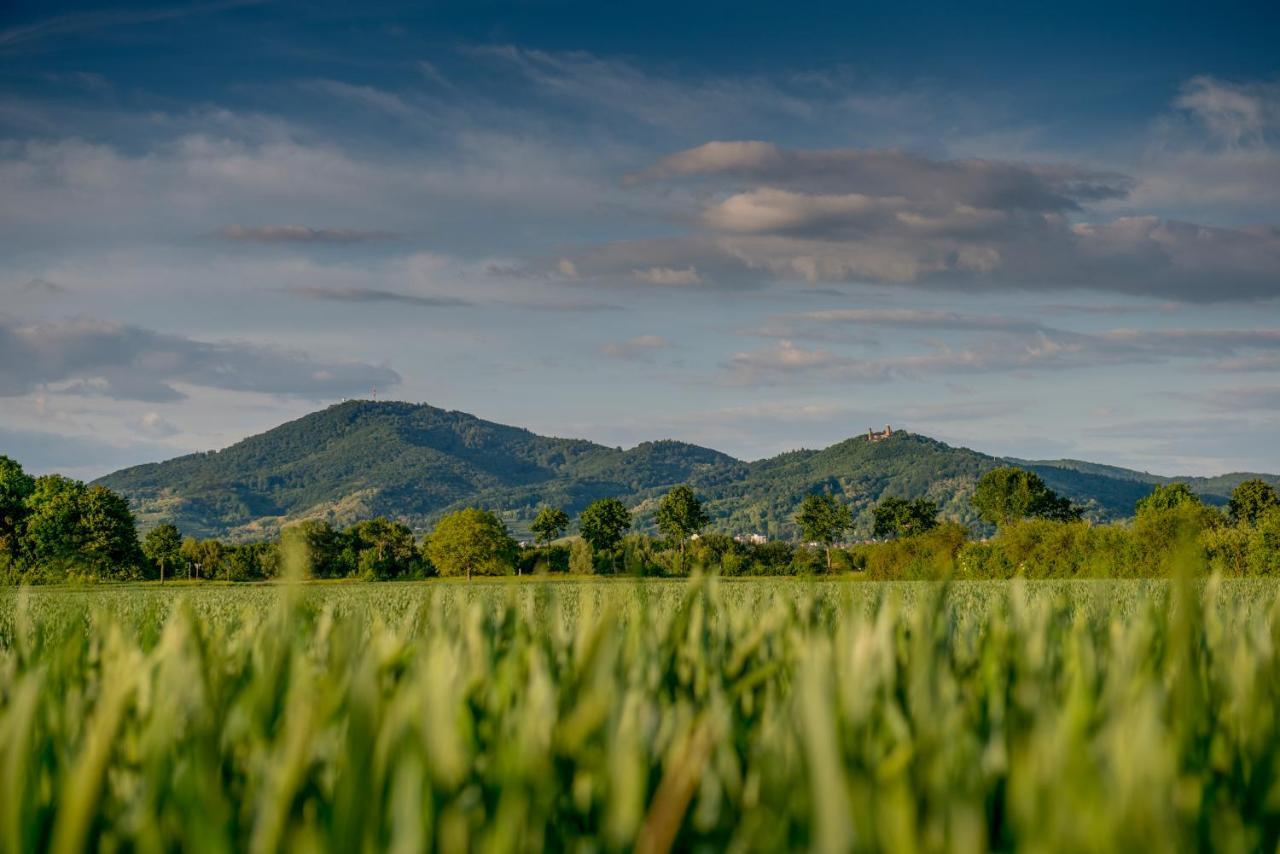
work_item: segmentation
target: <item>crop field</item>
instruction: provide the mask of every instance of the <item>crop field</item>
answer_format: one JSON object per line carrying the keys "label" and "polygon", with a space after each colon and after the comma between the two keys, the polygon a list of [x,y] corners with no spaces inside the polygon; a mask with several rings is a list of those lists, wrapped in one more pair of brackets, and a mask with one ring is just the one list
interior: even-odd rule
{"label": "crop field", "polygon": [[11,589],[0,591],[0,850],[445,851],[704,851],[1275,850],[1280,839],[1280,583],[1268,580],[900,583],[699,578],[687,581],[590,580]]}

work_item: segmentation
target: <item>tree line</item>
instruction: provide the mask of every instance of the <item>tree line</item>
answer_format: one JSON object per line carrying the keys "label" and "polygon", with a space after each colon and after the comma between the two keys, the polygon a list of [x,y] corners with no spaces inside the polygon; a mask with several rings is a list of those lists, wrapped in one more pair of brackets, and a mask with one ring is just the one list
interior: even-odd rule
{"label": "tree line", "polygon": [[1137,504],[1132,522],[1096,525],[1083,521],[1081,509],[1049,489],[1037,474],[1015,467],[994,468],[978,480],[971,501],[980,519],[997,530],[990,540],[975,540],[965,526],[939,520],[939,505],[925,498],[884,497],[874,509],[874,542],[843,542],[854,523],[850,506],[822,491],[803,496],[795,516],[801,542],[754,542],[707,530],[711,520],[697,495],[687,485],[674,486],[659,502],[654,514],[658,537],[633,532],[633,513],[617,498],[598,499],[579,513],[576,537],[566,538],[573,521],[563,509],[542,506],[531,525],[533,544],[517,544],[500,516],[484,508],[467,508],[445,515],[421,541],[405,524],[380,517],[339,529],[324,520],[305,520],[285,527],[273,542],[240,543],[185,537],[172,523],[155,526],[140,540],[127,501],[111,490],[56,475],[29,477],[15,461],[0,455],[0,576],[9,581],[36,582],[83,579],[215,579],[244,582],[283,575],[285,554],[304,555],[304,573],[313,578],[409,579],[430,577],[545,573],[679,575],[698,569],[736,576],[855,572],[870,578],[1137,576],[1167,575],[1172,551],[1191,540],[1202,565],[1232,575],[1280,573],[1280,501],[1273,486],[1255,479],[1236,488],[1225,512],[1207,505],[1182,482],[1159,486]]}

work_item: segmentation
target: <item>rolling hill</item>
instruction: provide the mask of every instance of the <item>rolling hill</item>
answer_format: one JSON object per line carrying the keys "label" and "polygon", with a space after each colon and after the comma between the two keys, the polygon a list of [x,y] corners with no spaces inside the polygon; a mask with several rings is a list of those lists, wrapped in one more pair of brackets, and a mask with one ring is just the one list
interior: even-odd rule
{"label": "rolling hill", "polygon": [[[301,518],[326,518],[339,525],[382,514],[423,529],[448,510],[474,504],[502,511],[516,533],[523,533],[540,504],[561,506],[574,513],[596,498],[617,495],[637,512],[639,527],[647,527],[655,501],[673,484],[688,483],[703,497],[717,527],[726,531],[791,535],[791,516],[804,495],[818,488],[832,491],[853,504],[861,529],[869,527],[871,507],[884,495],[926,496],[940,503],[945,517],[974,522],[968,499],[980,474],[1008,461],[905,432],[875,443],[860,435],[820,450],[798,450],[749,464],[711,449],[676,441],[647,442],[625,450],[578,439],[553,438],[433,406],[396,402],[346,401],[222,449],[124,469],[97,481],[128,496],[144,526],[172,520],[187,534],[249,539],[272,535],[281,525]],[[1037,471],[1054,489],[1085,505],[1091,517],[1102,519],[1128,516],[1135,501],[1167,478],[1071,460],[1018,462]],[[1185,479],[1214,502],[1221,503],[1242,475]]]}

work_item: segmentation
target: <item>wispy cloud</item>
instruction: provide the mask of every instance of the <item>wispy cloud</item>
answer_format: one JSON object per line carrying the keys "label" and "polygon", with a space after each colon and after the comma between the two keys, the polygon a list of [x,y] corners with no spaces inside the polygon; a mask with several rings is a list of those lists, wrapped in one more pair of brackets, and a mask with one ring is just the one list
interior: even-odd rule
{"label": "wispy cloud", "polygon": [[316,228],[299,225],[278,225],[256,226],[230,225],[220,230],[219,235],[228,241],[261,243],[344,244],[395,240],[398,236],[391,232],[372,230],[329,228]]}
{"label": "wispy cloud", "polygon": [[447,296],[416,295],[369,288],[351,287],[296,286],[287,289],[288,293],[310,299],[352,303],[395,303],[427,307],[458,307],[474,305],[470,301],[460,298]]}
{"label": "wispy cloud", "polygon": [[643,358],[656,351],[669,348],[671,344],[665,339],[656,335],[642,335],[620,342],[611,342],[601,347],[601,353],[612,358],[628,360]]}
{"label": "wispy cloud", "polygon": [[177,5],[167,8],[139,9],[122,9],[75,13],[48,18],[32,23],[13,26],[0,30],[0,50],[14,49],[50,39],[116,27],[151,23],[199,15],[212,14],[233,9],[262,4],[268,0],[226,0],[220,2]]}

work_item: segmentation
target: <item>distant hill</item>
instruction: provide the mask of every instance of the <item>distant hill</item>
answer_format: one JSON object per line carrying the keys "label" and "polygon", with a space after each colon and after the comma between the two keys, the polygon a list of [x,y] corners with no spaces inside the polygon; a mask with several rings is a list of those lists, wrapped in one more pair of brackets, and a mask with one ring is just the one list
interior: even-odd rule
{"label": "distant hill", "polygon": [[[188,534],[248,539],[272,535],[282,525],[301,518],[325,518],[342,525],[375,515],[387,515],[424,529],[446,511],[473,504],[500,510],[517,533],[523,533],[540,504],[562,506],[572,514],[599,497],[618,496],[637,512],[640,527],[648,526],[656,500],[672,485],[688,482],[703,497],[718,529],[791,536],[793,512],[805,494],[817,489],[831,490],[853,504],[861,530],[869,530],[871,508],[883,495],[926,496],[940,503],[944,517],[974,522],[968,499],[980,474],[1007,461],[903,431],[876,443],[861,435],[820,450],[799,450],[749,464],[717,451],[677,441],[647,442],[625,451],[584,440],[546,437],[458,412],[409,403],[350,401],[316,412],[223,449],[125,469],[98,481],[128,496],[145,526],[171,520]],[[1093,518],[1126,517],[1137,500],[1167,478],[1071,460],[1019,463],[1037,471],[1054,489],[1085,505]],[[1248,474],[1184,479],[1218,503]]]}

